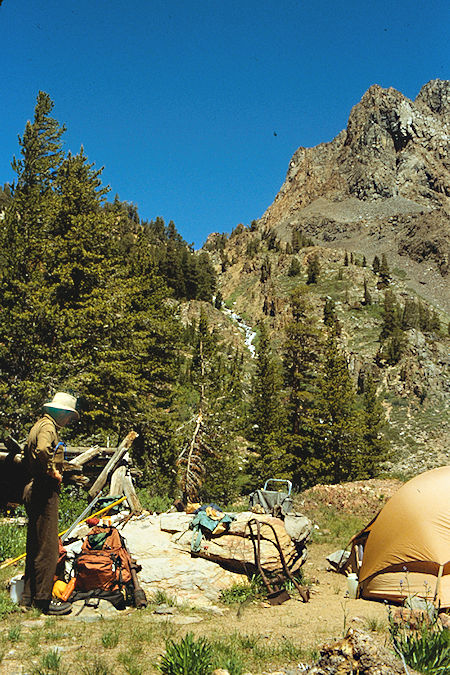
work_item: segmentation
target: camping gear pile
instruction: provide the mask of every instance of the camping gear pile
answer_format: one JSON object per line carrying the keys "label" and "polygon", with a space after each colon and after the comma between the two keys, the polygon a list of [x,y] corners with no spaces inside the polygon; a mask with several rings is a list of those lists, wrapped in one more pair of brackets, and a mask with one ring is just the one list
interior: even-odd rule
{"label": "camping gear pile", "polygon": [[[281,490],[260,490],[268,509],[261,508],[255,500],[251,511],[227,515],[215,504],[201,505],[192,513],[173,511],[156,516],[144,512],[134,489],[131,462],[128,451],[137,434],[131,431],[116,449],[84,448],[71,449],[73,457],[65,465],[64,480],[82,477],[92,501],[68,530],[61,534],[61,547],[53,598],[66,602],[109,600],[118,610],[130,605],[143,608],[147,603],[146,592],[169,591],[180,603],[184,600],[200,605],[207,605],[217,601],[222,590],[242,581],[243,575],[261,574],[269,594],[269,601],[279,604],[290,597],[286,592],[280,592],[282,583],[287,580],[296,587],[305,603],[309,598],[306,588],[300,587],[295,577],[307,555],[306,545],[312,528],[311,522],[304,516],[290,512],[290,484],[286,494]],[[4,463],[17,467],[21,462],[20,445],[10,440]],[[86,466],[94,461],[101,470],[98,475],[86,471]],[[2,565],[9,565],[23,558],[25,554]],[[12,588],[17,597],[19,584],[13,583]],[[127,511],[117,512],[120,503]],[[136,575],[141,570],[141,587]]]}
{"label": "camping gear pile", "polygon": [[116,609],[123,609],[128,605],[133,605],[138,608],[145,607],[147,603],[146,596],[137,579],[137,573],[140,568],[129,552],[124,538],[117,528],[107,522],[102,523],[96,518],[90,518],[91,529],[82,541],[75,540],[75,545],[67,548],[62,547],[57,572],[58,579],[54,583],[53,596],[67,602],[75,602],[94,598],[107,600],[113,604]]}

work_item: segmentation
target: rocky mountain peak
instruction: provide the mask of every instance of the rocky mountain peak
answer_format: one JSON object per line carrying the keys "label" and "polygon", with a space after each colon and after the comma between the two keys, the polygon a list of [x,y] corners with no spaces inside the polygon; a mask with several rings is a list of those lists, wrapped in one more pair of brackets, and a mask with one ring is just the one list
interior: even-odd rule
{"label": "rocky mountain peak", "polygon": [[[415,104],[424,104],[434,113],[446,118],[450,113],[450,81],[446,80],[435,79],[430,81],[423,86],[415,100]],[[449,121],[448,116],[447,118],[447,124]]]}
{"label": "rocky mountain peak", "polygon": [[[346,128],[331,141],[312,148],[299,147],[291,159],[285,180],[278,194],[259,222],[263,229],[273,229],[281,239],[289,240],[293,228],[299,229],[330,246],[353,244],[368,256],[381,247],[392,256],[408,257],[418,263],[427,260],[440,275],[447,276],[450,267],[450,81],[432,80],[423,86],[414,102],[394,88],[383,88],[376,84],[370,87],[351,111]],[[410,272],[421,284],[429,282],[424,274],[433,272],[424,267]],[[442,283],[440,293],[445,307],[450,303]]]}
{"label": "rocky mountain peak", "polygon": [[311,148],[300,147],[293,155],[285,182],[272,205],[263,216],[263,222],[272,225],[291,219],[301,209],[319,198],[326,198],[336,203],[353,196],[362,201],[400,197],[408,199],[425,208],[443,207],[450,212],[450,122],[447,113],[450,108],[450,81],[434,80],[425,85],[414,102],[393,88],[384,89],[378,85],[372,85],[351,111],[346,129],[330,142]]}

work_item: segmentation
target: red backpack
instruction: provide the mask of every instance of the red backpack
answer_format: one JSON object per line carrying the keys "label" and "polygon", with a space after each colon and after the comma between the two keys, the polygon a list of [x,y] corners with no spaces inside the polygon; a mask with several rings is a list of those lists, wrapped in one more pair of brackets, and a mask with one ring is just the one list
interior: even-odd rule
{"label": "red backpack", "polygon": [[76,579],[75,591],[85,592],[97,589],[107,591],[121,590],[123,586],[131,582],[131,557],[126,549],[124,540],[116,528],[111,526],[95,526],[90,531],[83,543],[81,552],[75,561]]}

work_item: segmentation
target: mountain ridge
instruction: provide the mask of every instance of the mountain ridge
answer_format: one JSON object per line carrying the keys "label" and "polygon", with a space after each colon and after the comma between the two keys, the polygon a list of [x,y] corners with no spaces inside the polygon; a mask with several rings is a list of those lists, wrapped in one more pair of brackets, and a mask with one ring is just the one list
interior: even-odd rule
{"label": "mountain ridge", "polygon": [[[254,328],[263,320],[268,326],[276,353],[282,354],[284,330],[290,319],[289,294],[298,286],[307,283],[307,265],[318,255],[321,270],[318,282],[307,285],[314,318],[326,333],[322,314],[328,298],[333,300],[342,331],[340,339],[355,386],[363,372],[374,372],[388,421],[389,433],[394,455],[387,468],[409,474],[449,462],[448,441],[450,431],[448,373],[450,368],[447,329],[450,316],[449,277],[450,230],[450,129],[447,120],[450,103],[450,82],[434,80],[423,86],[414,103],[392,88],[371,87],[351,111],[348,126],[334,140],[311,148],[298,148],[291,160],[283,186],[262,217],[247,227],[239,224],[229,236],[212,233],[203,248],[210,251],[218,276],[219,290],[228,307]],[[405,332],[406,348],[397,365],[381,363],[384,287],[371,265],[376,255],[380,260],[385,253],[391,273],[388,288],[394,292],[402,312],[410,302],[428,307],[427,311],[438,312],[441,322],[440,332],[409,327]],[[372,298],[370,306],[363,300],[366,284]],[[300,271],[290,274],[293,259],[297,260]],[[292,250],[295,237],[303,240],[299,248]]]}

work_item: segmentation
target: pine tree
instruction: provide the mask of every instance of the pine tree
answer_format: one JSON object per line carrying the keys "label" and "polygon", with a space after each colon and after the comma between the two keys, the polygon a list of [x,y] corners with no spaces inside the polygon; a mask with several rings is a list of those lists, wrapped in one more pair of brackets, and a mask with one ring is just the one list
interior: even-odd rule
{"label": "pine tree", "polygon": [[271,274],[271,266],[269,258],[266,256],[263,261],[261,266],[260,283],[264,283],[270,278]]}
{"label": "pine tree", "polygon": [[380,261],[378,256],[376,255],[375,254],[372,265],[372,269],[375,274],[378,274],[380,270]]}
{"label": "pine tree", "polygon": [[372,298],[370,292],[368,288],[367,280],[365,278],[364,280],[364,290],[363,305],[368,306],[372,304]]}
{"label": "pine tree", "polygon": [[23,136],[19,138],[21,158],[13,160],[12,165],[17,177],[7,207],[0,235],[0,305],[2,309],[0,320],[0,332],[4,347],[0,356],[0,394],[6,395],[8,402],[3,404],[0,416],[4,416],[9,426],[13,425],[15,434],[22,433],[22,425],[30,407],[38,406],[49,389],[49,374],[42,371],[53,353],[53,346],[59,331],[60,320],[52,308],[53,298],[46,279],[52,264],[48,249],[53,239],[54,217],[59,205],[59,197],[53,189],[53,181],[62,159],[61,138],[65,130],[50,115],[53,108],[53,103],[47,93],[39,92],[34,112],[33,122],[27,122]]}
{"label": "pine tree", "polygon": [[308,261],[307,272],[307,279],[306,283],[309,284],[317,283],[320,273],[320,266],[318,254],[314,254]]}
{"label": "pine tree", "polygon": [[279,367],[274,358],[270,341],[265,323],[261,322],[259,326],[260,332],[256,356],[255,373],[252,380],[252,396],[250,416],[252,427],[251,437],[255,445],[256,457],[251,461],[250,472],[254,480],[262,480],[272,477],[281,477],[285,468],[283,445],[283,429],[284,423],[280,397],[281,379]]}
{"label": "pine tree", "polygon": [[399,309],[394,295],[392,291],[388,290],[385,293],[384,299],[383,322],[380,337],[381,341],[383,341],[388,337],[394,333],[394,331],[400,327],[400,322]]}
{"label": "pine tree", "polygon": [[205,314],[202,311],[194,336],[193,355],[191,369],[193,390],[196,395],[196,403],[192,411],[192,417],[188,424],[182,425],[184,430],[184,439],[177,463],[179,484],[185,500],[196,501],[200,499],[227,501],[234,497],[238,469],[237,465],[234,438],[243,429],[242,394],[240,383],[242,372],[242,362],[238,353],[231,359],[231,363],[225,358],[216,334],[210,328]]}
{"label": "pine tree", "polygon": [[33,122],[28,121],[23,136],[18,138],[22,157],[13,159],[12,166],[18,177],[13,187],[13,199],[7,212],[3,254],[8,270],[18,278],[28,279],[38,265],[45,264],[46,258],[44,251],[46,240],[52,236],[51,225],[57,198],[52,189],[52,183],[62,159],[62,144],[61,137],[65,131],[50,114],[53,108],[53,103],[48,95],[43,92],[39,92],[34,112]]}
{"label": "pine tree", "polygon": [[419,323],[420,330],[424,332],[428,332],[430,330],[431,322],[430,312],[428,307],[423,303],[419,301],[418,307]]}
{"label": "pine tree", "polygon": [[386,340],[383,345],[381,353],[388,365],[396,365],[400,360],[405,350],[407,342],[403,331],[396,325],[392,332]]}
{"label": "pine tree", "polygon": [[294,276],[298,276],[301,272],[301,267],[300,263],[296,257],[293,257],[288,271],[288,276],[292,277]]}
{"label": "pine tree", "polygon": [[389,443],[384,434],[383,429],[385,425],[385,415],[381,404],[377,395],[376,386],[373,376],[369,374],[365,378],[363,403],[364,419],[364,454],[361,472],[361,477],[368,478],[373,478],[377,473],[382,462],[388,458],[389,454]]}
{"label": "pine tree", "polygon": [[404,306],[401,318],[401,329],[406,330],[413,328],[417,328],[419,324],[419,313],[418,308],[416,303],[413,299],[407,298]]}
{"label": "pine tree", "polygon": [[322,348],[320,336],[313,313],[306,294],[302,289],[296,289],[291,298],[292,319],[287,326],[283,354],[284,383],[288,393],[286,445],[287,447],[286,464],[296,485],[307,486],[313,484],[318,472],[323,475],[323,468],[319,470],[320,460],[316,456],[316,431],[320,414],[316,404],[317,396],[318,375]]}
{"label": "pine tree", "polygon": [[298,253],[302,246],[300,234],[298,230],[294,230],[292,231],[291,240],[292,251],[294,254]]}
{"label": "pine tree", "polygon": [[334,325],[337,321],[337,317],[336,313],[335,304],[332,298],[327,297],[324,307],[324,314],[323,321],[324,319],[324,324],[330,327]]}
{"label": "pine tree", "polygon": [[433,331],[439,332],[441,328],[441,324],[439,316],[436,310],[434,308],[432,311],[430,322],[430,329]]}
{"label": "pine tree", "polygon": [[383,288],[388,286],[391,280],[390,270],[388,265],[386,256],[383,252],[381,262],[379,268],[379,272],[380,280],[378,284],[379,288]]}
{"label": "pine tree", "polygon": [[361,416],[357,409],[354,387],[348,371],[347,362],[344,355],[338,347],[335,333],[331,331],[328,338],[325,354],[323,376],[321,380],[320,403],[322,422],[319,428],[317,439],[321,462],[325,474],[320,479],[339,483],[343,480],[351,480],[363,474],[363,450]]}

